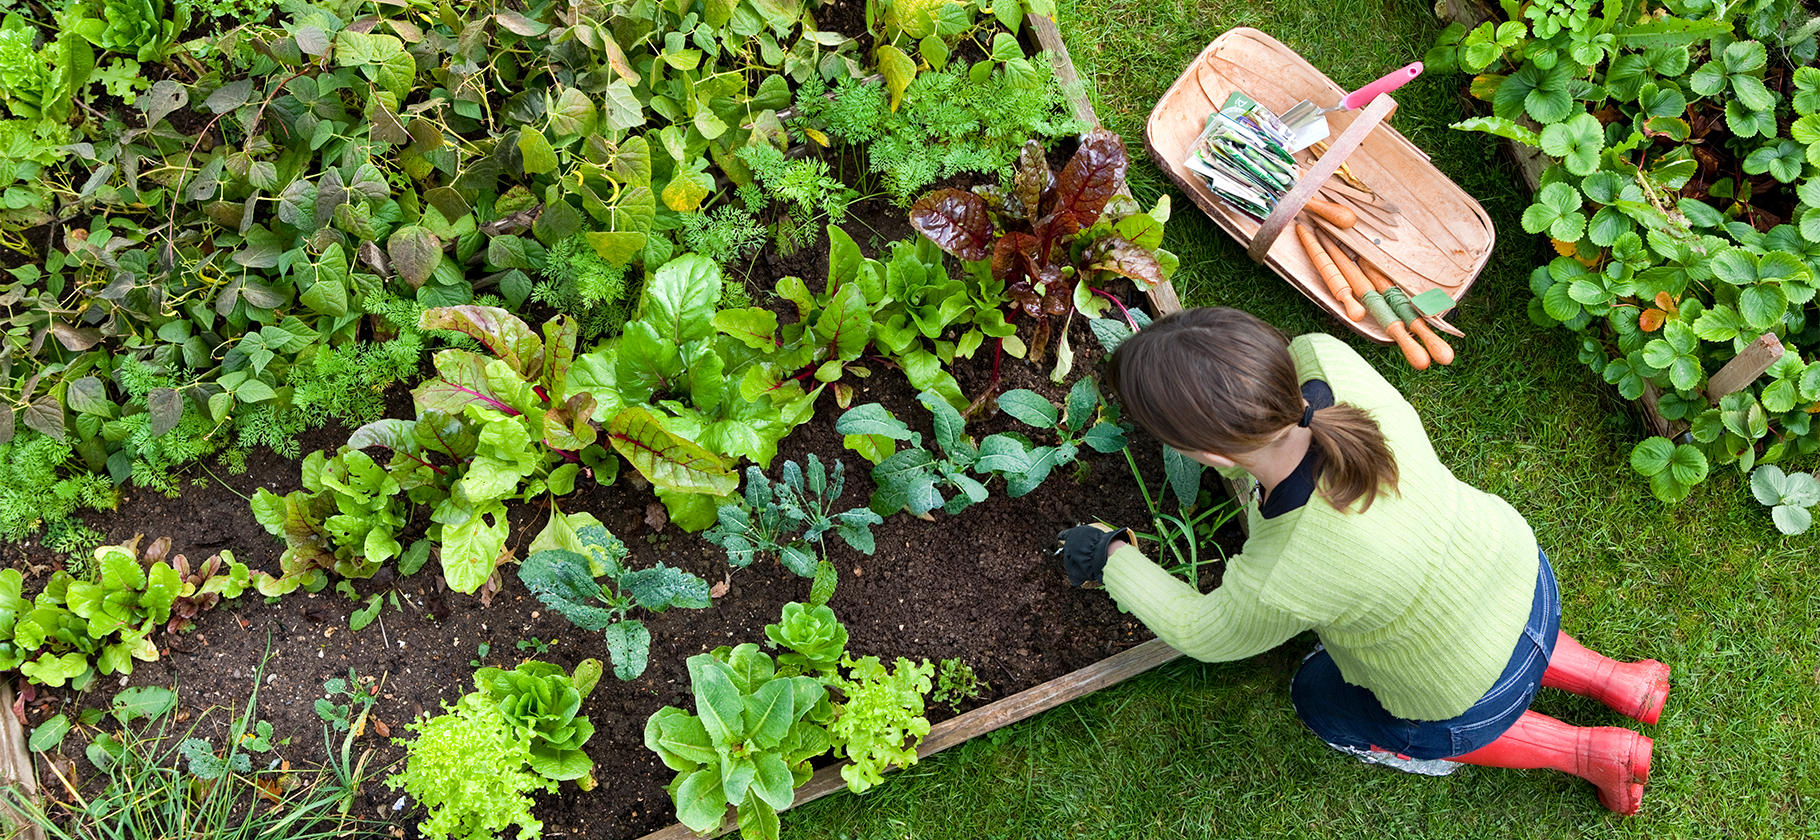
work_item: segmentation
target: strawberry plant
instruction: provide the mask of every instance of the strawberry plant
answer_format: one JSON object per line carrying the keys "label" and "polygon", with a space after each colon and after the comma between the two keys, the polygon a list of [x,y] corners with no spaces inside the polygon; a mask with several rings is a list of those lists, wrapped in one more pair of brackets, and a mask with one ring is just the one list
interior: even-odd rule
{"label": "strawberry plant", "polygon": [[1780,532],[1786,535],[1804,534],[1812,525],[1812,507],[1820,501],[1820,482],[1812,474],[1804,472],[1785,473],[1780,467],[1765,464],[1759,466],[1751,473],[1751,490],[1757,501],[1771,509],[1772,520]]}
{"label": "strawberry plant", "polygon": [[[1503,4],[1509,21],[1476,29],[1449,28],[1433,56],[1479,73],[1471,92],[1491,104],[1492,115],[1468,120],[1455,127],[1492,133],[1540,149],[1554,158],[1521,222],[1526,231],[1550,238],[1558,256],[1532,274],[1531,319],[1582,333],[1580,359],[1630,400],[1656,390],[1661,417],[1691,426],[1691,444],[1653,438],[1639,443],[1630,461],[1660,500],[1679,502],[1717,466],[1734,465],[1742,472],[1820,451],[1820,436],[1808,410],[1820,397],[1813,300],[1820,275],[1820,192],[1812,178],[1820,121],[1820,70],[1809,66],[1817,46],[1812,31],[1790,25],[1793,5],[1779,1],[1747,4],[1670,4],[1660,15],[1611,3],[1594,15],[1582,4]],[[1707,394],[1708,378],[1753,341],[1768,333],[1788,350],[1770,375],[1733,394]]]}
{"label": "strawberry plant", "polygon": [[586,631],[602,631],[616,677],[629,681],[641,675],[647,668],[651,636],[642,621],[627,617],[635,607],[659,613],[671,608],[703,609],[712,605],[708,584],[696,576],[660,563],[650,569],[630,570],[622,564],[628,553],[623,543],[598,524],[587,523],[573,530],[567,546],[534,550],[521,564],[517,576],[543,603]]}

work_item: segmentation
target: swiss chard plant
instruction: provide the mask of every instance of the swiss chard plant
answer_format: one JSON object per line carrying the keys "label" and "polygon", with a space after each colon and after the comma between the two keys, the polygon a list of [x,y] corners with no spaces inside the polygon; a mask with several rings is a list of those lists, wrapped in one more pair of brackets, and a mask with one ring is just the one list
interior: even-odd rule
{"label": "swiss chard plant", "polygon": [[834,746],[826,725],[835,713],[824,685],[810,676],[781,676],[774,662],[752,642],[688,658],[696,713],[668,705],[649,717],[643,740],[677,775],[668,787],[680,823],[699,833],[718,827],[729,806],[735,807],[741,836],[749,840],[775,840],[779,835],[778,812],[794,804],[794,791],[811,776],[810,760],[826,753]]}
{"label": "swiss chard plant", "polygon": [[844,487],[844,464],[837,459],[832,470],[827,470],[816,455],[809,453],[806,470],[791,459],[784,463],[779,481],[773,483],[756,467],[748,468],[744,494],[719,508],[717,525],[702,534],[705,539],[727,550],[730,565],[743,568],[762,555],[774,555],[788,570],[805,577],[816,577],[823,573],[828,535],[837,535],[849,546],[870,556],[876,548],[870,527],[883,521],[879,515],[865,506],[838,512],[834,509]]}
{"label": "swiss chard plant", "polygon": [[[1130,161],[1121,139],[1112,132],[1097,128],[1083,136],[1077,151],[1060,173],[1050,171],[1040,144],[1026,144],[1009,189],[938,189],[919,198],[911,210],[911,225],[946,251],[1004,283],[1013,313],[1025,317],[1034,326],[1028,343],[1032,363],[1040,363],[1056,333],[1060,375],[1073,361],[1065,341],[1065,320],[1057,331],[1057,321],[1083,306],[1094,317],[1106,306],[1095,302],[1096,289],[1120,277],[1146,290],[1169,278],[1179,260],[1160,247],[1167,204],[1145,213],[1120,193]],[[975,400],[973,413],[983,408],[996,393],[997,381]]]}
{"label": "swiss chard plant", "polygon": [[1055,444],[1038,444],[1020,434],[1002,433],[989,436],[980,444],[980,460],[974,469],[1001,476],[1006,480],[1008,496],[1015,497],[1025,495],[1040,485],[1054,468],[1074,461],[1083,445],[1102,453],[1118,452],[1126,447],[1126,434],[1114,411],[1104,402],[1094,379],[1084,376],[1072,386],[1062,411],[1034,391],[1019,389],[1005,392],[998,399],[999,409],[1021,422],[1055,435]]}
{"label": "swiss chard plant", "polygon": [[[954,514],[989,497],[986,486],[968,473],[980,459],[980,450],[966,433],[960,413],[932,390],[920,393],[917,399],[933,413],[936,453],[923,448],[921,435],[876,402],[853,407],[837,420],[836,431],[844,435],[847,446],[876,462],[871,474],[876,487],[869,503],[873,512],[885,517],[904,509],[917,516],[926,517],[935,509]],[[908,441],[908,447],[898,451],[896,441]]]}
{"label": "swiss chard plant", "polygon": [[[1558,256],[1532,274],[1531,316],[1539,325],[1562,325],[1581,334],[1580,359],[1630,400],[1659,393],[1659,414],[1691,426],[1691,444],[1654,437],[1639,444],[1630,461],[1660,500],[1680,501],[1717,466],[1734,465],[1742,472],[1820,451],[1820,434],[1808,410],[1820,397],[1820,326],[1813,303],[1820,278],[1820,191],[1812,177],[1820,160],[1812,141],[1820,137],[1820,70],[1804,66],[1816,53],[1815,32],[1800,4],[1776,0],[1716,4],[1675,0],[1658,12],[1630,3],[1503,3],[1509,21],[1445,33],[1436,57],[1477,73],[1472,94],[1491,103],[1492,114],[1458,124],[1540,148],[1554,159],[1521,222],[1526,231],[1550,238]],[[1766,333],[1788,350],[1767,376],[1732,394],[1708,393],[1709,377]]]}
{"label": "swiss chard plant", "polygon": [[641,620],[627,617],[637,608],[659,613],[671,608],[702,609],[712,605],[709,585],[699,577],[661,563],[647,569],[628,569],[623,562],[629,553],[623,543],[598,524],[585,524],[573,530],[571,537],[557,541],[564,546],[534,551],[521,564],[517,576],[547,607],[558,611],[585,631],[602,631],[616,678],[632,681],[647,668],[651,636]]}
{"label": "swiss chard plant", "polygon": [[485,667],[476,671],[474,679],[479,694],[496,705],[508,723],[529,739],[529,766],[542,777],[556,781],[576,781],[584,791],[594,788],[593,763],[582,748],[595,731],[588,717],[579,714],[580,706],[597,685],[602,673],[600,660],[587,659],[577,664],[572,676],[560,666],[530,659],[509,670]]}

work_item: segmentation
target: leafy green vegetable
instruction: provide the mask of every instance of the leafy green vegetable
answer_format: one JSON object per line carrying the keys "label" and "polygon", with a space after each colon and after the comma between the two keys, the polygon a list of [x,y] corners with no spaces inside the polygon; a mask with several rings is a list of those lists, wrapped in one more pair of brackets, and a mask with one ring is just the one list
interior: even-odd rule
{"label": "leafy green vegetable", "polygon": [[835,716],[828,728],[834,742],[835,755],[848,757],[853,762],[840,770],[849,790],[860,794],[883,781],[882,772],[893,767],[906,767],[917,763],[916,749],[931,727],[924,713],[924,697],[931,691],[934,666],[925,660],[919,665],[899,656],[894,669],[886,669],[877,657],[867,656],[857,660],[844,656],[841,664],[849,670],[849,676],[831,681],[831,687],[843,695],[844,701],[834,703]]}
{"label": "leafy green vegetable", "polygon": [[539,835],[542,825],[531,813],[533,791],[556,792],[558,782],[526,769],[531,760],[531,736],[513,725],[499,707],[477,691],[463,696],[453,708],[445,707],[445,713],[423,721],[406,724],[417,736],[404,742],[408,752],[404,771],[388,778],[387,785],[413,795],[428,811],[428,818],[417,827],[426,837],[441,840],[452,837],[467,840],[492,840],[511,825],[519,826],[518,836],[523,840]]}
{"label": "leafy green vegetable", "polygon": [[745,568],[761,554],[774,554],[790,571],[805,577],[814,577],[826,551],[825,538],[831,531],[854,549],[869,555],[876,549],[870,527],[883,521],[878,514],[863,507],[840,512],[832,511],[844,488],[844,465],[837,459],[830,475],[815,454],[810,453],[806,471],[793,461],[785,461],[779,481],[773,485],[757,467],[748,468],[744,495],[718,509],[718,524],[704,533],[702,538],[727,550],[730,564]]}
{"label": "leafy green vegetable", "polygon": [[573,680],[560,666],[529,659],[510,671],[494,668],[479,668],[474,677],[479,693],[495,704],[510,724],[530,738],[529,765],[541,776],[555,781],[578,780],[584,790],[593,788],[592,761],[581,748],[595,731],[589,719],[578,714],[581,704],[596,685],[601,671],[599,660],[588,659],[577,665]]}
{"label": "leafy green vegetable", "polygon": [[[708,584],[697,576],[659,564],[649,569],[629,570],[621,563],[629,553],[622,542],[596,523],[574,528],[571,548],[547,548],[532,552],[519,567],[519,579],[547,606],[560,612],[583,630],[604,632],[616,678],[630,681],[645,672],[651,637],[641,620],[626,618],[634,607],[661,613],[669,608],[702,609],[712,605]],[[608,578],[603,584],[596,577]]]}
{"label": "leafy green vegetable", "polygon": [[749,840],[777,840],[777,813],[794,803],[794,789],[809,780],[811,759],[828,751],[832,744],[826,724],[834,712],[823,685],[807,676],[779,677],[772,660],[752,643],[688,658],[696,713],[666,705],[647,720],[644,741],[677,775],[668,788],[680,822],[699,833],[718,825],[730,805],[737,809],[741,835]]}
{"label": "leafy green vegetable", "polygon": [[835,616],[832,610],[824,604],[812,607],[792,601],[784,606],[779,623],[765,626],[765,634],[773,644],[789,650],[777,656],[779,666],[796,668],[805,672],[831,670],[841,661],[848,638],[848,632]]}

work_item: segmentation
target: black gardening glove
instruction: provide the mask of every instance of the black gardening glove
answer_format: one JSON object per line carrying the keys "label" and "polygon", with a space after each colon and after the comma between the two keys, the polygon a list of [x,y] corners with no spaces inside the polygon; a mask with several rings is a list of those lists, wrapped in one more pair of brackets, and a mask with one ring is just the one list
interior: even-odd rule
{"label": "black gardening glove", "polygon": [[1071,584],[1078,587],[1086,583],[1099,583],[1108,557],[1111,542],[1118,538],[1131,543],[1135,540],[1130,530],[1102,525],[1082,525],[1062,531],[1057,538],[1059,545],[1056,552],[1060,557]]}

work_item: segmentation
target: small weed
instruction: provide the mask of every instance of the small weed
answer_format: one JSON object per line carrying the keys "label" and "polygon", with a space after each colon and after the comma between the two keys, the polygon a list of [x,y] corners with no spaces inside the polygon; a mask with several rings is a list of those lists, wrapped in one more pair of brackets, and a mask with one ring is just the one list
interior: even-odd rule
{"label": "small weed", "polygon": [[957,658],[941,660],[934,692],[930,696],[936,703],[947,703],[953,711],[959,712],[961,703],[981,697],[992,688],[988,682],[979,679],[969,664]]}
{"label": "small weed", "polygon": [[533,636],[532,638],[518,641],[515,645],[519,651],[530,651],[536,654],[542,654],[546,652],[558,642],[556,638],[546,641]]}
{"label": "small weed", "polygon": [[476,658],[470,661],[470,667],[479,668],[485,666],[484,659],[490,654],[490,643],[483,642],[478,645]]}

